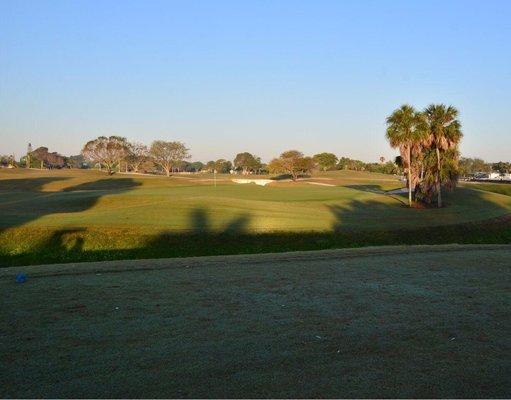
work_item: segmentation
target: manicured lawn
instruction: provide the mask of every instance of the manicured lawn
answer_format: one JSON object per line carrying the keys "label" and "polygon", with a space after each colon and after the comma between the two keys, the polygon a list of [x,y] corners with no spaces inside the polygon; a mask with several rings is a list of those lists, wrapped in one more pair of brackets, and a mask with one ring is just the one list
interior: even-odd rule
{"label": "manicured lawn", "polygon": [[479,190],[502,194],[509,196],[511,196],[511,184],[507,183],[482,183],[469,182],[461,184],[465,187]]}
{"label": "manicured lawn", "polygon": [[356,249],[330,252],[193,259],[122,262],[106,264],[23,268],[29,275],[25,284],[14,283],[15,268],[0,269],[0,290],[1,296],[0,397],[68,398],[99,397],[250,397],[461,398],[509,398],[511,394],[510,248],[450,247],[439,248]]}
{"label": "manicured lawn", "polygon": [[404,196],[387,195],[383,192],[403,186],[394,176],[348,171],[328,172],[300,182],[277,181],[265,187],[235,184],[227,174],[219,176],[215,187],[212,175],[177,175],[172,178],[116,174],[112,177],[97,171],[76,171],[0,170],[0,266],[68,261],[245,253],[360,246],[375,244],[436,243],[508,243],[511,233],[508,220],[494,221],[511,212],[511,196],[464,187],[446,195],[447,208],[439,209],[407,209]]}

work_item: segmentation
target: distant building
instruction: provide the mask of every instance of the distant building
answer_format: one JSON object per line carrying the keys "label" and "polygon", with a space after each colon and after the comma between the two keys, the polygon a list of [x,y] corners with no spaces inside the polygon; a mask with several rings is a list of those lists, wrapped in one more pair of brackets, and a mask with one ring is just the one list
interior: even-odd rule
{"label": "distant building", "polygon": [[473,176],[475,180],[489,180],[493,181],[498,180],[507,181],[511,181],[511,174],[509,173],[505,173],[493,172],[489,173],[483,172],[478,172],[473,175]]}

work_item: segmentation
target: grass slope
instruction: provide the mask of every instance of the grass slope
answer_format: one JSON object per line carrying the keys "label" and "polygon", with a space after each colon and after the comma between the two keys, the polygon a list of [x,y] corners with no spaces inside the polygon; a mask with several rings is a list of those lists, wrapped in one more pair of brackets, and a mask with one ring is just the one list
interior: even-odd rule
{"label": "grass slope", "polygon": [[29,279],[24,285],[14,283],[14,268],[0,271],[2,342],[0,349],[0,397],[89,398],[172,397],[368,398],[507,398],[511,397],[510,330],[510,247],[451,247],[432,248],[360,249],[313,253],[227,257],[202,259],[145,261],[99,265],[28,267]]}
{"label": "grass slope", "polygon": [[472,182],[466,182],[461,184],[464,187],[485,191],[502,194],[504,195],[511,196],[511,184],[505,183],[507,182],[501,183],[486,183],[480,182],[476,183]]}
{"label": "grass slope", "polygon": [[[473,190],[473,186],[459,189],[446,196],[447,207],[440,209],[417,210],[404,207],[405,197],[384,195],[384,191],[400,187],[401,183],[392,176],[362,172],[342,171],[327,172],[300,182],[277,181],[266,187],[233,184],[230,176],[219,176],[215,187],[210,175],[178,175],[171,178],[117,174],[112,177],[97,171],[76,171],[0,170],[0,265],[8,265],[74,261],[244,253],[359,246],[377,244],[434,243],[464,242],[469,243],[505,243],[511,241],[511,231],[506,220],[494,221],[511,212],[511,197],[486,190]],[[327,184],[334,186],[311,185],[310,182]]]}

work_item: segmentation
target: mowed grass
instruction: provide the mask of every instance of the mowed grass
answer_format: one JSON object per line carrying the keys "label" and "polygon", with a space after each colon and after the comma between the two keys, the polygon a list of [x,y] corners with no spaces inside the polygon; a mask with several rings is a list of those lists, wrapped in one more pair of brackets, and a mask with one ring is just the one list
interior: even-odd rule
{"label": "mowed grass", "polygon": [[360,249],[332,252],[194,259],[121,262],[114,264],[37,267],[23,267],[29,278],[25,284],[14,283],[15,268],[0,270],[1,309],[0,397],[29,398],[204,398],[509,398],[511,394],[510,334],[511,282],[510,247],[451,247],[432,248]]}
{"label": "mowed grass", "polygon": [[462,183],[463,187],[471,188],[479,190],[502,194],[509,196],[511,196],[511,184],[505,182],[503,183],[490,183],[476,182],[478,183],[470,182],[466,182]]}
{"label": "mowed grass", "polygon": [[410,209],[405,206],[406,196],[384,194],[403,185],[395,176],[348,171],[327,172],[299,182],[277,181],[265,187],[232,183],[232,176],[222,175],[217,177],[215,186],[212,174],[180,175],[165,177],[117,174],[109,176],[103,172],[74,170],[70,171],[0,170],[0,264],[7,265],[131,258],[166,257],[349,247],[382,244],[477,242],[501,243],[509,242],[511,235],[507,219],[496,224],[492,219],[503,217],[511,212],[511,196],[466,186],[446,195],[447,208],[439,209]]}

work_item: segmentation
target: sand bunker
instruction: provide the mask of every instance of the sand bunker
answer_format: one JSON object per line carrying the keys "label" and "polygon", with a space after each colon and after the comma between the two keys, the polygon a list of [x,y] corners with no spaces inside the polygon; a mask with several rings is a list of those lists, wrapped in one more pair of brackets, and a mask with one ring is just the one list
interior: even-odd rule
{"label": "sand bunker", "polygon": [[316,182],[306,182],[309,184],[324,186],[327,186],[332,187],[336,185],[331,184]]}
{"label": "sand bunker", "polygon": [[265,186],[270,183],[274,181],[273,180],[267,179],[232,179],[233,182],[241,184],[246,184],[255,183],[256,185]]}

